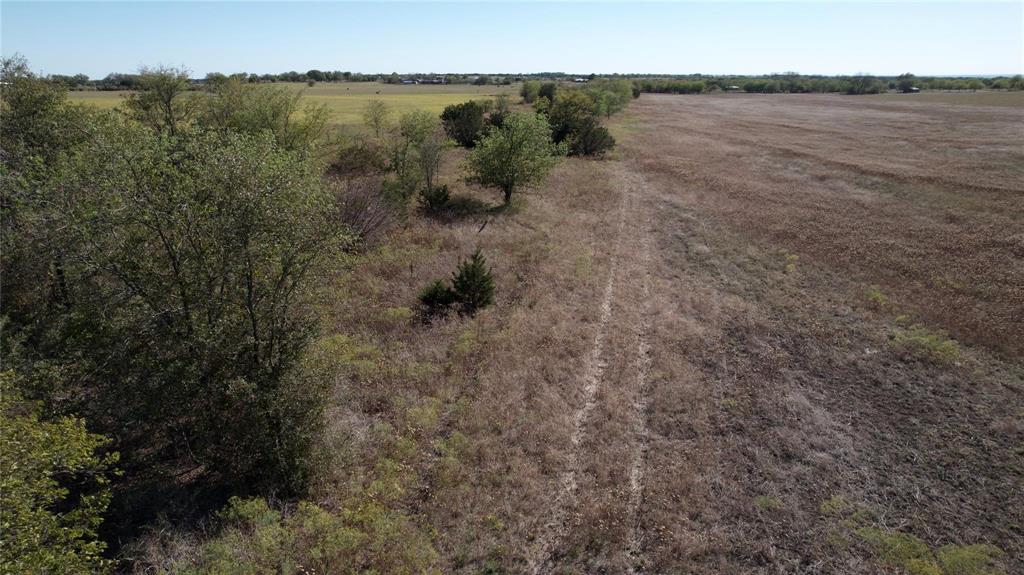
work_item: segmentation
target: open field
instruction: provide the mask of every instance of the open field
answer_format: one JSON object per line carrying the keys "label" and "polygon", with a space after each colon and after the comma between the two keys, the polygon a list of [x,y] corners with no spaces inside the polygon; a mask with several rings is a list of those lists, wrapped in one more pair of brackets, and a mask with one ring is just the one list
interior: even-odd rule
{"label": "open field", "polygon": [[[647,572],[732,573],[878,573],[878,533],[890,530],[914,534],[934,551],[945,545],[993,544],[1005,550],[1010,573],[1021,570],[1024,470],[1020,467],[1024,385],[1024,131],[1024,108],[987,108],[826,96],[644,97],[627,113],[622,161],[642,179],[654,247],[650,327],[651,374],[648,421],[646,492],[640,511],[641,564]],[[629,474],[621,463],[615,479],[593,495],[588,521],[623,514],[613,495]],[[580,573],[600,566],[580,560],[595,538],[581,532],[565,557]]]}
{"label": "open field", "polygon": [[907,102],[968,105],[975,106],[989,106],[1024,107],[1024,91],[980,91],[976,92],[960,91],[927,91],[915,94],[891,93],[867,96],[872,99],[893,102]]}
{"label": "open field", "polygon": [[[370,99],[382,100],[398,114],[415,109],[421,109],[439,114],[446,106],[478,98],[487,98],[499,94],[514,94],[518,92],[518,85],[504,86],[438,85],[399,85],[370,82],[352,83],[321,83],[311,87],[303,83],[287,83],[273,84],[302,92],[305,102],[325,105],[329,111],[331,124],[337,126],[354,126],[362,123],[361,113]],[[128,92],[116,91],[77,91],[68,93],[72,101],[87,103],[107,109],[117,107]]]}
{"label": "open field", "polygon": [[[980,93],[952,97],[722,94],[698,96],[643,95],[609,122],[619,146],[604,159],[566,158],[541,185],[501,209],[498,194],[466,183],[461,167],[467,151],[451,150],[438,177],[453,197],[439,214],[413,210],[357,252],[342,253],[318,274],[310,303],[322,327],[302,368],[330,385],[326,432],[307,500],[351,526],[357,568],[382,572],[580,574],[588,573],[898,574],[1018,573],[1024,562],[1024,234],[1024,107]],[[432,279],[445,278],[476,248],[483,252],[494,273],[495,303],[474,316],[450,315],[425,322],[417,313],[418,294]],[[488,88],[380,86],[346,95],[343,84],[306,92],[334,107],[336,124],[355,124],[364,101],[378,96],[394,105],[440,110],[444,103],[494,93]],[[159,529],[139,538],[129,552],[139,571],[187,562],[205,533]],[[217,542],[243,558],[247,536]],[[180,508],[196,496],[182,483]]]}
{"label": "open field", "polygon": [[[1024,411],[1024,264],[1024,134],[1009,128],[1024,123],[1024,109],[895,103],[871,98],[828,96],[729,96],[643,96],[613,123],[621,148],[605,161],[569,159],[539,188],[502,213],[490,209],[498,199],[456,179],[459,157],[449,159],[444,176],[460,208],[438,218],[417,218],[378,249],[358,258],[322,295],[328,327],[319,346],[341,363],[329,437],[340,461],[323,472],[314,499],[328,509],[347,508],[367,494],[401,525],[386,549],[446,573],[898,573],[907,560],[891,547],[910,546],[921,564],[949,565],[966,555],[993,556],[1006,574],[1023,569]],[[477,246],[494,262],[497,304],[473,318],[453,317],[426,326],[408,320],[417,292],[429,278],[442,277]]]}

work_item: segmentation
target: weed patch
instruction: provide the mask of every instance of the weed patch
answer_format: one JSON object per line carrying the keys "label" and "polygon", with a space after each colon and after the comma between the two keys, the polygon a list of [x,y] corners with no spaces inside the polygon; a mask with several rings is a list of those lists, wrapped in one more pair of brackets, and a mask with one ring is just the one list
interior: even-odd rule
{"label": "weed patch", "polygon": [[939,364],[951,365],[956,364],[962,359],[962,352],[957,342],[947,337],[944,332],[934,331],[920,324],[915,324],[908,328],[899,330],[893,335],[892,342],[894,346],[912,353],[917,356]]}
{"label": "weed patch", "polygon": [[782,509],[783,507],[782,501],[778,497],[772,496],[759,496],[754,499],[755,506],[762,511],[777,511]]}

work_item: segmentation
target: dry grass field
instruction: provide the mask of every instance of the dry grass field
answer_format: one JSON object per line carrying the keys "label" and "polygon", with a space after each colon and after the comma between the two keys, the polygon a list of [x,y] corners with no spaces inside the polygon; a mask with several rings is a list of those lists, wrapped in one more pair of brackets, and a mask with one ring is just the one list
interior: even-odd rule
{"label": "dry grass field", "polygon": [[976,106],[998,106],[1019,108],[1024,107],[1024,91],[981,91],[977,92],[957,91],[926,91],[914,94],[890,93],[869,96],[869,99],[879,100],[889,102],[954,104]]}
{"label": "dry grass field", "polygon": [[[324,464],[313,498],[327,509],[355,514],[376,537],[371,564],[384,569],[452,573],[946,574],[1018,573],[1024,570],[1024,225],[1024,109],[824,95],[643,96],[611,122],[620,147],[606,160],[567,159],[539,189],[497,211],[499,198],[457,180],[461,151],[448,161],[441,181],[451,186],[456,209],[437,217],[415,216],[372,251],[347,259],[319,301],[328,324],[316,354],[338,380],[327,445],[334,460]],[[446,276],[477,247],[493,265],[497,304],[472,318],[453,316],[426,325],[415,318],[416,295],[430,280]]]}
{"label": "dry grass field", "polygon": [[[651,315],[647,323],[651,360],[644,497],[640,509],[640,568],[653,573],[878,573],[883,566],[917,572],[959,573],[954,566],[963,555],[996,551],[971,544],[999,546],[1007,573],[1024,569],[1024,466],[1024,128],[1024,107],[965,106],[830,96],[644,97],[628,111],[621,162],[640,177],[653,240]],[[620,469],[618,478],[593,497],[588,522],[623,514],[610,504],[627,471]],[[572,571],[594,571],[593,539],[579,531]],[[924,571],[929,560],[945,570]],[[642,220],[626,227],[640,234]]]}
{"label": "dry grass field", "polygon": [[[378,461],[368,477],[336,476],[323,485],[327,500],[346,492],[338,485],[372,484],[384,468],[396,487],[394,503],[434,546],[433,563],[444,572],[621,573],[877,573],[917,562],[953,569],[957,561],[995,562],[1011,572],[1023,568],[1024,457],[1024,292],[1024,109],[822,96],[644,96],[614,123],[621,149],[605,161],[570,160],[510,213],[493,214],[483,207],[494,199],[454,181],[454,192],[470,210],[407,228],[384,252],[371,255],[341,282],[346,304],[332,313],[356,367],[343,404],[363,407],[334,414],[340,445],[359,437],[351,460]],[[452,318],[426,328],[404,320],[426,279],[443,276],[478,246],[495,265],[499,305],[472,319]]]}

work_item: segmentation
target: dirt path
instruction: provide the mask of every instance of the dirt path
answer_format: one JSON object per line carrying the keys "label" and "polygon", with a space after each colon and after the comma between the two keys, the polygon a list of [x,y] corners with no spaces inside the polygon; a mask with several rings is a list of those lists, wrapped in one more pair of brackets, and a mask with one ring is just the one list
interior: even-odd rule
{"label": "dirt path", "polygon": [[[601,302],[598,329],[583,371],[581,403],[574,415],[569,454],[545,528],[535,541],[527,565],[528,573],[549,573],[579,540],[587,537],[579,532],[585,523],[593,523],[586,516],[595,509],[617,516],[616,522],[625,526],[617,551],[608,552],[610,561],[622,570],[636,572],[634,567],[642,564],[642,533],[640,511],[644,494],[645,466],[648,438],[646,419],[648,399],[647,381],[651,363],[648,336],[650,281],[648,268],[651,257],[650,218],[643,205],[643,178],[629,162],[618,160],[612,164],[617,186],[623,191],[607,281]],[[601,495],[607,488],[626,495],[621,505],[606,506]],[[616,468],[617,473],[608,481],[597,476],[606,468]]]}
{"label": "dirt path", "polygon": [[[642,285],[639,297],[640,316],[637,330],[635,395],[632,403],[634,423],[635,447],[629,471],[629,496],[626,519],[629,529],[625,561],[628,574],[639,573],[642,565],[642,531],[640,510],[645,490],[645,472],[650,435],[648,426],[649,384],[649,374],[652,362],[650,344],[648,340],[650,316],[651,281],[650,266],[651,254],[650,219],[641,215],[637,232],[642,249],[639,257],[643,272]],[[636,204],[640,201],[638,197],[644,187],[644,180],[639,173],[633,171],[630,175],[631,200]]]}
{"label": "dirt path", "polygon": [[[605,345],[613,309],[617,270],[620,252],[617,245],[613,249],[606,283],[601,303],[599,320],[590,353],[583,371],[582,402],[574,416],[568,461],[559,481],[559,491],[555,497],[549,521],[544,525],[544,529],[535,541],[528,559],[528,572],[536,574],[548,571],[553,550],[565,536],[569,526],[568,515],[577,495],[581,456],[581,444],[587,432],[588,419],[596,404],[606,365],[603,358]],[[616,237],[621,240],[626,218],[624,194],[619,209]]]}

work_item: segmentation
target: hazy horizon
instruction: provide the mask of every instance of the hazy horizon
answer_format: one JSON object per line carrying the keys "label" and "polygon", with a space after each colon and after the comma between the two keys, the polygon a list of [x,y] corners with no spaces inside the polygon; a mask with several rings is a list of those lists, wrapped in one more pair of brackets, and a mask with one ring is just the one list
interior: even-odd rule
{"label": "hazy horizon", "polygon": [[184,66],[199,78],[210,72],[277,73],[315,69],[377,74],[400,73],[476,73],[661,74],[754,75],[791,72],[814,75],[895,75],[906,72],[929,76],[988,76],[1020,74],[1024,65],[1024,6],[1018,2],[970,2],[826,3],[822,2],[550,3],[242,2],[71,2],[5,2],[0,3],[3,55],[24,54],[34,69],[46,74],[84,73],[95,79],[114,72],[129,73],[144,65]]}

